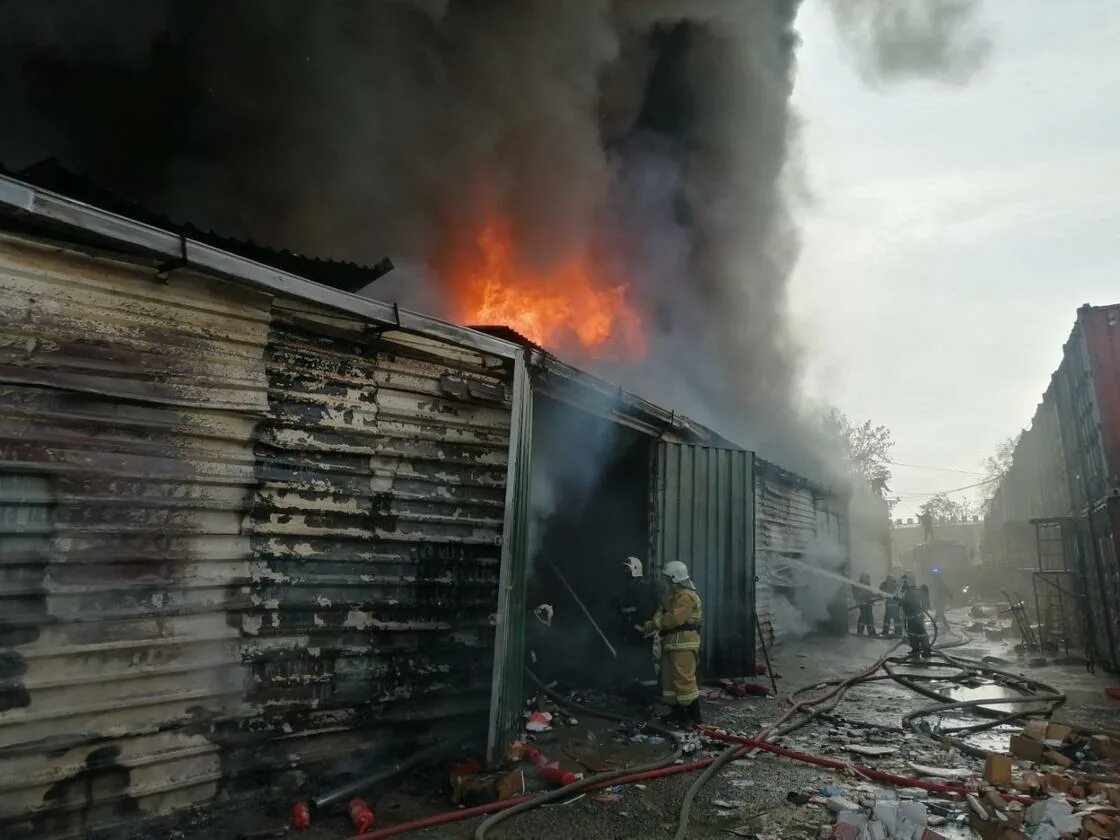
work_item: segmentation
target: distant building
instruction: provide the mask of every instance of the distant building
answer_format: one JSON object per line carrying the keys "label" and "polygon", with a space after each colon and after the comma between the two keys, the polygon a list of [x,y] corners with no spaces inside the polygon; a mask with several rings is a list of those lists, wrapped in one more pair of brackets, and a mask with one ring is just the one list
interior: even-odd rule
{"label": "distant building", "polygon": [[[952,521],[934,520],[933,531],[935,540],[959,543],[966,547],[968,565],[979,563],[981,542],[983,533],[983,523],[978,517],[973,519]],[[905,566],[912,557],[914,548],[926,542],[923,527],[917,519],[895,519],[890,530],[890,553],[892,566]]]}

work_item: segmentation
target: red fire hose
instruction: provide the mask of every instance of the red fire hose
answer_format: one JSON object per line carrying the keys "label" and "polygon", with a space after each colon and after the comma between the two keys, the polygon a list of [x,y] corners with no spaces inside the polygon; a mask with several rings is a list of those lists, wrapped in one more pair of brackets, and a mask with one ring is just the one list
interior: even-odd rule
{"label": "red fire hose", "polygon": [[[768,742],[748,738],[705,727],[704,732],[708,737],[730,743],[742,744],[744,753],[751,749],[757,749],[796,760],[835,770],[853,769],[862,776],[882,782],[905,787],[915,787],[938,793],[950,793],[964,796],[972,792],[967,789],[942,783],[930,782],[885,772],[871,768],[851,765],[844,762],[787,749]],[[1026,805],[1035,802],[1034,798],[1027,796],[1011,796]]]}
{"label": "red fire hose", "polygon": [[[715,729],[703,727],[704,734],[713,739],[731,743],[742,744],[744,753],[751,749],[757,749],[795,760],[835,770],[853,769],[862,776],[896,786],[921,788],[936,793],[949,793],[963,796],[971,792],[965,788],[941,783],[930,782],[876,770],[789,749],[768,742],[735,735]],[[504,810],[533,797],[520,797],[454,811],[354,836],[347,840],[379,840],[405,833]],[[660,778],[698,770],[707,767],[715,761],[714,757],[613,779],[600,786],[590,786],[588,790]],[[1030,804],[1037,800],[1026,796],[1013,796],[1021,803]]]}
{"label": "red fire hose", "polygon": [[[534,797],[522,796],[465,809],[448,812],[430,817],[357,835],[347,840],[378,840],[408,832],[501,811]],[[591,785],[585,790],[595,790],[608,787],[664,777],[701,769],[711,764],[715,758],[707,758],[690,763],[672,766],[611,779],[599,785]]]}

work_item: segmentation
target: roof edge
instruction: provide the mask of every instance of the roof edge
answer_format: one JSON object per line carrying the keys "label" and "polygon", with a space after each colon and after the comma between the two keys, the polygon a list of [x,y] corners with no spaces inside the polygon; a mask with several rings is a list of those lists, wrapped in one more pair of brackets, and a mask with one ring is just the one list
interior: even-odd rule
{"label": "roof edge", "polygon": [[514,343],[390,304],[343,291],[272,267],[181,235],[101,209],[5,175],[0,175],[0,204],[32,216],[168,258],[169,262],[248,285],[255,288],[300,299],[352,315],[356,314],[382,325],[421,334],[506,359],[512,359],[522,350]]}

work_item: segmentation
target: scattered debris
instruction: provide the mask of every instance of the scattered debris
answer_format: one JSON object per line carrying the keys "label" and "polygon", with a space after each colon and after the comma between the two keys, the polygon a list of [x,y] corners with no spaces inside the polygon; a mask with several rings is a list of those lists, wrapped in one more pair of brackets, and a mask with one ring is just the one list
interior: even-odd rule
{"label": "scattered debris", "polygon": [[944,779],[964,780],[975,776],[975,772],[966,768],[943,768],[910,762],[907,762],[907,766],[913,771],[924,777],[930,777]]}
{"label": "scattered debris", "polygon": [[537,711],[530,714],[525,727],[527,731],[535,733],[546,732],[552,729],[551,723],[553,719],[551,713]]}

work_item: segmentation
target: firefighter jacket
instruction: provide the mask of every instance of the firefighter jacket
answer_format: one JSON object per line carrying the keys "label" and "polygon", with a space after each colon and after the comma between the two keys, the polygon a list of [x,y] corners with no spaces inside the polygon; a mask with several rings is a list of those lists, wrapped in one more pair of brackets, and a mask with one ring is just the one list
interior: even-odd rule
{"label": "firefighter jacket", "polygon": [[700,645],[702,618],[702,603],[700,597],[694,590],[674,585],[663,599],[652,620],[645,623],[642,628],[645,633],[658,632],[661,637],[662,651],[683,650],[699,650]]}

